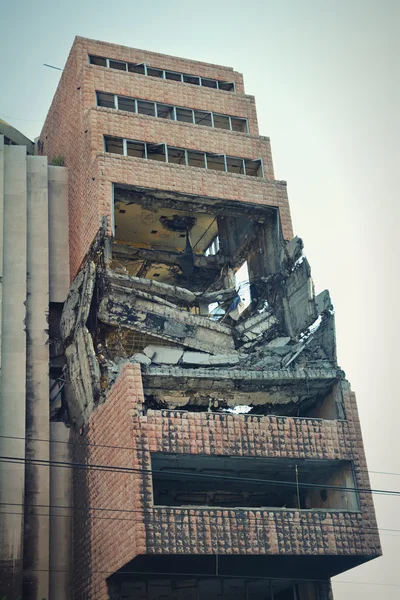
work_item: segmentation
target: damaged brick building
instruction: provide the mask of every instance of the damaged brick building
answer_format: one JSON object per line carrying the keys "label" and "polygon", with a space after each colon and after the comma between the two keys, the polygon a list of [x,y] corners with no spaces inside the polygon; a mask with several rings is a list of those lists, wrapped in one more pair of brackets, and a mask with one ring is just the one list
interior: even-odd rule
{"label": "damaged brick building", "polygon": [[[259,135],[254,98],[245,94],[242,75],[228,68],[76,37],[38,143],[39,154],[62,158],[68,168],[69,250],[71,285],[67,298],[49,303],[50,389],[49,419],[62,429],[57,441],[63,453],[56,471],[60,517],[50,528],[54,573],[62,573],[56,599],[85,600],[203,600],[330,600],[330,578],[381,554],[355,398],[336,359],[334,313],[328,290],[316,295],[302,241],[293,235],[285,182],[275,180],[269,138]],[[35,575],[31,590],[48,587],[48,572]]]}

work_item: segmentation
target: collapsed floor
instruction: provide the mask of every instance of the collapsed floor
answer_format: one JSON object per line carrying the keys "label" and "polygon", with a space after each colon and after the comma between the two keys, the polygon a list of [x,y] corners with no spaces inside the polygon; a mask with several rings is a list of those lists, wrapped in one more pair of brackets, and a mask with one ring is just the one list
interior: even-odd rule
{"label": "collapsed floor", "polygon": [[[79,426],[86,422],[96,404],[101,403],[126,362],[139,362],[142,368],[147,408],[247,412],[333,418],[343,418],[340,380],[345,378],[336,361],[334,315],[328,291],[315,296],[308,262],[303,253],[303,243],[298,237],[287,243],[282,239],[277,211],[271,208],[196,198],[195,206],[190,198],[153,191],[117,187],[115,193],[115,238],[106,236],[106,224],[101,228],[83,265],[74,281],[60,318],[59,307],[52,307],[52,419],[67,419]],[[248,270],[247,281],[237,281],[237,274],[244,264]],[[66,363],[63,367],[60,357],[64,352]],[[61,335],[56,332],[59,320]]]}

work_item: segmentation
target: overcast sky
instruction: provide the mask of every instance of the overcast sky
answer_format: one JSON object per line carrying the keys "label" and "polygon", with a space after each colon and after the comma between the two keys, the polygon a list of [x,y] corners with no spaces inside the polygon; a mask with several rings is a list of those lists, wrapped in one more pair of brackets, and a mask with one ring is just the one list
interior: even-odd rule
{"label": "overcast sky", "polygon": [[[287,180],[295,233],[303,238],[317,292],[329,287],[336,311],[339,362],[357,394],[369,470],[400,474],[400,406],[398,390],[399,283],[398,238],[400,213],[396,179],[399,168],[399,72],[400,0],[261,0],[144,1],[69,0],[63,3],[52,0],[0,0],[1,35],[0,40],[0,116],[32,139],[38,135],[59,79],[59,72],[42,66],[44,62],[63,67],[75,35],[230,66],[244,73],[246,92],[256,97],[261,135],[271,136],[276,178]],[[400,497],[375,497],[379,526],[384,529],[398,529],[399,533],[381,531],[385,556],[335,578],[335,600],[398,600],[400,594],[399,554],[400,548]],[[372,487],[400,491],[400,476],[371,474]]]}

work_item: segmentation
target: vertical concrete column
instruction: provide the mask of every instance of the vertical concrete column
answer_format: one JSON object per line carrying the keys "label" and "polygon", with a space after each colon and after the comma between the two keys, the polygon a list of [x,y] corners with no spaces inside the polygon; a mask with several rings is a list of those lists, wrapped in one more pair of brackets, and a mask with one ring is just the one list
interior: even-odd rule
{"label": "vertical concrete column", "polygon": [[48,166],[48,173],[49,197],[49,263],[50,285],[50,302],[64,302],[68,294],[70,283],[69,258],[69,228],[68,205],[68,169],[64,167]]}
{"label": "vertical concrete column", "polygon": [[[50,467],[48,462],[50,457],[49,396],[49,356],[48,333],[49,277],[48,241],[48,174],[47,157],[37,156],[28,156],[27,161],[27,292],[26,315],[27,343],[26,402],[26,447],[25,496],[24,559],[24,575],[23,596],[24,600],[41,600],[48,597],[49,561],[49,524],[48,507],[50,503]],[[35,461],[42,461],[38,465]]]}
{"label": "vertical concrete column", "polygon": [[[52,464],[50,470],[50,584],[49,600],[69,600],[73,597],[71,591],[72,547],[72,518],[73,514],[72,507],[73,500],[72,493],[72,468],[60,467]],[[52,462],[72,463],[72,451],[69,443],[70,429],[66,427],[64,423],[51,422],[50,427],[50,456]]]}
{"label": "vertical concrete column", "polygon": [[3,222],[4,200],[4,135],[0,135],[0,370],[1,368],[1,326],[2,304],[2,288],[3,266]]}
{"label": "vertical concrete column", "polygon": [[[25,324],[27,237],[26,148],[22,146],[5,146],[4,151],[4,202],[3,225],[3,274],[1,371],[0,396],[0,457],[14,457],[15,462],[0,462],[0,500],[1,504],[0,519],[0,570],[1,574],[0,597],[18,598],[22,592],[24,501],[25,451],[25,418],[26,342]],[[12,436],[13,440],[3,436]]]}

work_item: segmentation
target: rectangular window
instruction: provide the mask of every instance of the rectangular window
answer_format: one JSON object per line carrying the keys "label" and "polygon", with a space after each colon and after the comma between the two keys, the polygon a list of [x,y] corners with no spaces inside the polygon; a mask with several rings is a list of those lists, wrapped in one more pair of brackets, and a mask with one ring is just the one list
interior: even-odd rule
{"label": "rectangular window", "polygon": [[90,65],[91,64],[92,64],[105,67],[107,66],[107,62],[106,58],[94,56],[89,56]]}
{"label": "rectangular window", "polygon": [[137,103],[138,113],[141,114],[149,116],[155,116],[155,103],[151,102],[148,102],[140,100]]}
{"label": "rectangular window", "polygon": [[120,110],[124,110],[126,111],[135,113],[136,111],[135,100],[130,98],[127,98],[122,96],[118,96],[118,109]]}
{"label": "rectangular window", "polygon": [[139,142],[129,141],[128,139],[127,144],[127,156],[139,158],[146,158],[146,147],[145,143]]}
{"label": "rectangular window", "polygon": [[133,73],[142,74],[144,75],[145,73],[145,67],[144,63],[136,64],[132,63],[128,63],[128,71]]}
{"label": "rectangular window", "polygon": [[121,138],[117,138],[109,137],[105,136],[105,151],[111,153],[123,155],[123,141]]}
{"label": "rectangular window", "polygon": [[249,160],[245,159],[245,165],[246,175],[258,177],[263,177],[263,174],[262,163],[261,159],[255,160]]}
{"label": "rectangular window", "polygon": [[176,108],[176,120],[178,121],[190,123],[192,124],[193,122],[193,113],[192,109],[180,108]]}
{"label": "rectangular window", "polygon": [[127,63],[125,62],[118,61],[114,60],[110,60],[109,63],[109,67],[115,69],[123,71],[126,71],[127,69]]}
{"label": "rectangular window", "polygon": [[212,122],[211,113],[197,110],[195,110],[194,113],[195,120],[195,124],[208,126],[210,127],[212,126]]}
{"label": "rectangular window", "polygon": [[203,152],[200,152],[188,150],[187,152],[188,162],[188,166],[203,168],[205,168],[205,156]]}
{"label": "rectangular window", "polygon": [[174,72],[169,71],[165,71],[165,73],[166,79],[171,80],[182,82],[182,74]]}
{"label": "rectangular window", "polygon": [[225,171],[225,159],[224,155],[211,154],[207,154],[207,168],[210,169],[220,171]]}
{"label": "rectangular window", "polygon": [[186,165],[186,151],[183,149],[178,148],[168,147],[168,162],[176,164]]}
{"label": "rectangular window", "polygon": [[226,82],[218,81],[218,89],[226,91],[235,91],[235,86],[233,82]]}
{"label": "rectangular window", "polygon": [[159,118],[170,119],[174,119],[174,113],[173,106],[162,104],[157,103],[157,117]]}
{"label": "rectangular window", "polygon": [[114,97],[114,95],[112,94],[105,93],[101,92],[97,92],[97,105],[101,107],[111,108],[115,108]]}
{"label": "rectangular window", "polygon": [[154,77],[163,78],[163,70],[158,69],[154,68],[147,67],[147,75],[150,76]]}
{"label": "rectangular window", "polygon": [[227,165],[227,171],[232,173],[243,174],[244,174],[244,163],[243,159],[239,158],[229,157],[227,155],[226,159]]}
{"label": "rectangular window", "polygon": [[231,127],[233,131],[242,132],[247,133],[247,120],[245,119],[235,117],[231,117]]}
{"label": "rectangular window", "polygon": [[294,459],[220,456],[212,455],[152,453],[151,458],[153,473],[153,494],[155,506],[185,506],[233,508],[282,508],[302,510],[306,509],[358,511],[359,509],[350,462],[336,459],[309,459],[298,461]]}
{"label": "rectangular window", "polygon": [[214,127],[223,129],[230,130],[230,121],[229,116],[225,115],[217,114],[213,113],[214,123]]}
{"label": "rectangular window", "polygon": [[207,87],[217,89],[217,81],[211,79],[201,78],[201,84],[203,87]]}
{"label": "rectangular window", "polygon": [[183,74],[183,82],[192,84],[196,85],[200,85],[200,78],[196,76],[187,75]]}
{"label": "rectangular window", "polygon": [[149,144],[148,142],[147,147],[147,158],[153,160],[164,162],[166,161],[166,149],[165,144]]}

